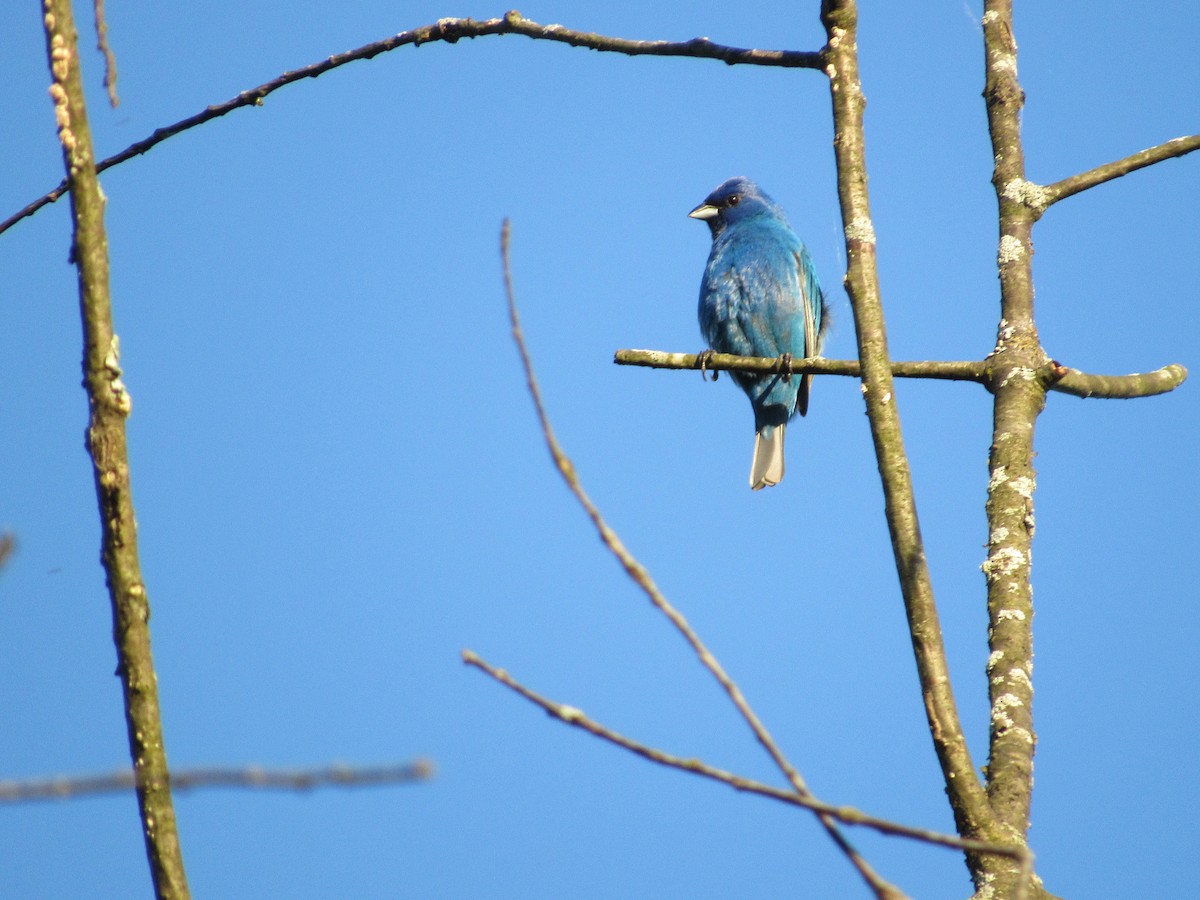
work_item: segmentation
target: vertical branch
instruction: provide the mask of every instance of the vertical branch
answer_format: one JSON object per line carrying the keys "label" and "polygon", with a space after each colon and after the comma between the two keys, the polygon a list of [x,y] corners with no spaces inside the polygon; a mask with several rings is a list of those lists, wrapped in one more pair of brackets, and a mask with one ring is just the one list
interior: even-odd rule
{"label": "vertical branch", "polygon": [[131,408],[131,398],[121,379],[119,344],[112,322],[107,245],[103,218],[105,201],[98,182],[79,63],[77,37],[70,0],[43,0],[46,41],[53,81],[50,89],[70,189],[74,229],[72,256],[77,268],[84,337],[84,383],[89,400],[90,418],[86,441],[93,463],[102,530],[102,560],[112,604],[118,672],[123,684],[128,736],[151,875],[159,898],[185,898],[189,896],[177,833],[163,739],[148,624],[149,607],[139,565],[124,424]]}
{"label": "vertical branch", "polygon": [[848,268],[845,282],[852,305],[862,369],[862,386],[885,497],[886,513],[929,724],[959,832],[965,837],[985,836],[990,818],[986,798],[972,762],[959,719],[948,672],[940,625],[921,537],[908,464],[894,394],[876,264],[876,247],[868,197],[863,124],[864,98],[857,68],[857,12],[855,0],[824,0],[821,16],[829,38],[825,51],[832,95],[838,187],[846,241]]}
{"label": "vertical branch", "polygon": [[[1024,842],[1029,823],[1035,739],[1032,716],[1032,636],[1031,545],[1034,528],[1033,497],[1035,474],[1033,466],[1035,422],[1044,405],[1048,364],[1034,322],[1031,231],[1038,214],[1029,203],[1019,119],[1024,99],[1017,72],[1017,48],[1012,25],[1012,0],[986,0],[983,21],[986,64],[985,96],[994,160],[993,180],[999,205],[998,263],[1001,293],[1001,316],[996,349],[992,356],[994,411],[987,504],[988,556],[982,567],[987,581],[990,653],[988,667],[991,714],[987,791],[993,812],[1006,838]],[[1001,894],[1013,877],[1012,868],[994,860],[983,861],[997,879],[992,882]]]}

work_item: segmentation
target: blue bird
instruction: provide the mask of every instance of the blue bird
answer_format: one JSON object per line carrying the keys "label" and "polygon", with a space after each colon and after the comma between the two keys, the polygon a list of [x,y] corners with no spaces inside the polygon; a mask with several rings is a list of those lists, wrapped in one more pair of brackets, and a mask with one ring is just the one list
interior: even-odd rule
{"label": "blue bird", "polygon": [[[736,176],[716,188],[689,216],[707,222],[713,241],[700,290],[699,318],[702,335],[714,352],[759,357],[779,357],[782,365],[792,358],[819,356],[828,323],[824,298],[807,249],[788,224],[782,209],[751,180]],[[756,434],[750,481],[753,490],[778,484],[784,473],[784,437],[787,422],[798,412],[802,417],[807,412],[812,375],[792,376],[784,372],[767,374],[732,372],[732,377],[748,396],[754,411]]]}

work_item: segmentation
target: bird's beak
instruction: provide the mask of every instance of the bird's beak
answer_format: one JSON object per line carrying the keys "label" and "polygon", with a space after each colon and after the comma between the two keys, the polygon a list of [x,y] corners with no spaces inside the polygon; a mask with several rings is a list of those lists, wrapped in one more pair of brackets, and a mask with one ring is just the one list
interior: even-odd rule
{"label": "bird's beak", "polygon": [[715,206],[707,204],[701,204],[691,211],[688,216],[695,219],[704,220],[712,219],[718,215],[719,209]]}

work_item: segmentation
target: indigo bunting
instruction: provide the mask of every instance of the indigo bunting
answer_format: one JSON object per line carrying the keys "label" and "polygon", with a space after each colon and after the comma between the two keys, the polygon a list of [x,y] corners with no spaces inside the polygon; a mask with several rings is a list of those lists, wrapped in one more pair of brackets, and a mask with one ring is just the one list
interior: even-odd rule
{"label": "indigo bunting", "polygon": [[[780,357],[781,366],[793,357],[819,356],[826,328],[825,299],[806,248],[788,224],[782,209],[752,181],[736,176],[716,188],[689,216],[706,222],[714,239],[700,289],[699,318],[702,335],[713,351],[754,357]],[[784,373],[730,373],[752,402],[756,431],[750,486],[754,490],[778,484],[784,473],[784,439],[786,424],[797,412],[803,416],[807,412],[812,375],[794,376]]]}

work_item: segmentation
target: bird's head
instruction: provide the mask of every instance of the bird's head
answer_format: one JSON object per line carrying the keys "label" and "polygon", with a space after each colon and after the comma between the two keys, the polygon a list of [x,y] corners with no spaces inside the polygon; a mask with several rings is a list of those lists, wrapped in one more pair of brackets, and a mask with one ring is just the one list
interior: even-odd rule
{"label": "bird's head", "polygon": [[767,214],[782,216],[780,209],[752,180],[740,176],[729,179],[718,187],[698,206],[689,213],[690,217],[706,221],[714,239],[729,225],[757,215]]}

